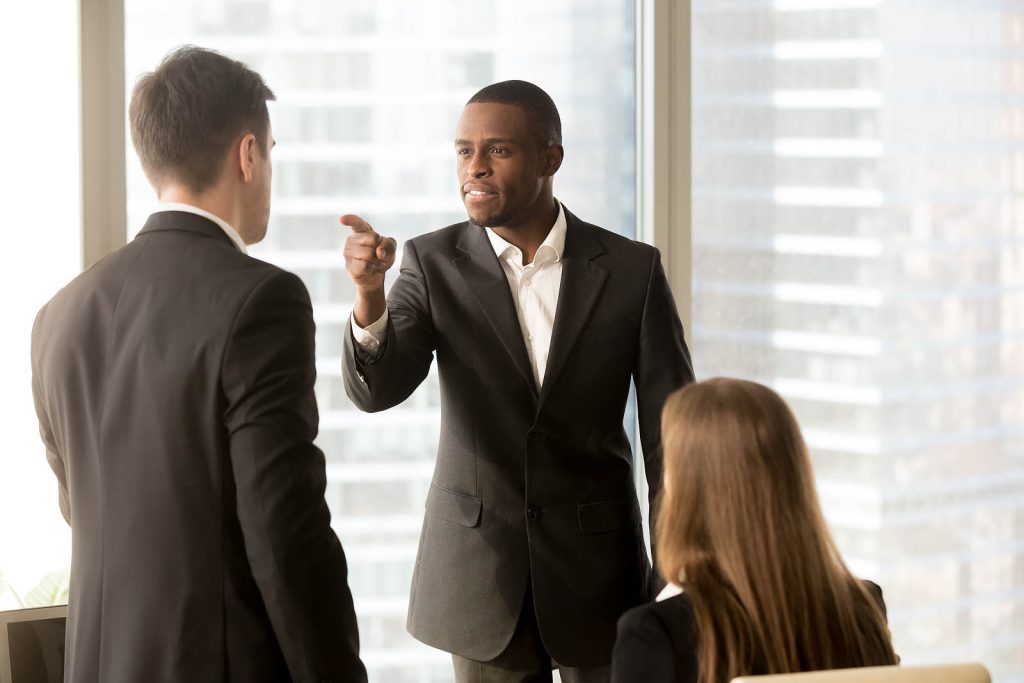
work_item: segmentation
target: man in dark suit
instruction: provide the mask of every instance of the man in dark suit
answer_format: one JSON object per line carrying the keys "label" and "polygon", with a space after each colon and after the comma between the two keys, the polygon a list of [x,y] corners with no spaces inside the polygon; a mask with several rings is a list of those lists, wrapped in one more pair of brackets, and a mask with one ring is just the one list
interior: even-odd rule
{"label": "man in dark suit", "polygon": [[406,242],[401,272],[385,301],[383,275],[395,260],[396,241],[382,237],[356,215],[341,217],[353,231],[346,240],[345,265],[357,288],[351,331],[345,338],[344,375],[348,396],[364,411],[384,410],[404,401],[423,380],[436,352],[442,399],[441,437],[413,579],[407,628],[419,640],[452,653],[457,681],[549,681],[556,666],[563,681],[607,681],[617,617],[652,596],[651,573],[642,535],[630,444],[622,425],[631,379],[635,382],[642,446],[652,499],[660,488],[659,418],[664,398],[694,377],[682,329],[657,250],[581,221],[553,198],[552,179],[563,158],[558,110],[544,91],[520,80],[486,86],[467,103],[458,125],[455,147],[459,185],[470,220]]}
{"label": "man in dark suit", "polygon": [[61,290],[38,314],[32,337],[33,390],[47,457],[58,478],[61,508],[71,527],[73,544],[65,680],[74,683],[217,681],[365,681],[344,553],[332,529],[325,501],[325,461],[312,442],[319,426],[314,391],[314,327],[308,293],[297,276],[245,255],[245,247],[264,238],[269,218],[272,138],[266,102],[275,98],[258,74],[215,52],[189,47],[175,51],[136,84],[129,111],[133,143],[162,204],[131,243],[102,259]]}

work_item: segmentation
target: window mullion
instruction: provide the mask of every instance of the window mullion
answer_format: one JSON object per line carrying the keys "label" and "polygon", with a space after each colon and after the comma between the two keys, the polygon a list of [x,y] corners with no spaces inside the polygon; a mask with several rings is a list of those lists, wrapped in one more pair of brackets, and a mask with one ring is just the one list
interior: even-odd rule
{"label": "window mullion", "polygon": [[79,0],[79,41],[81,80],[80,91],[81,161],[82,267],[86,268],[103,256],[126,242],[125,113],[124,10],[123,0]]}

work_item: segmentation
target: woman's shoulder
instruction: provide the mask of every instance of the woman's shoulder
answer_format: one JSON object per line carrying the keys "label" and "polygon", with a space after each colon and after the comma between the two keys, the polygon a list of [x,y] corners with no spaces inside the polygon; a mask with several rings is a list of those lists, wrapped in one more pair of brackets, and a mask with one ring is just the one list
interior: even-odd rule
{"label": "woman's shoulder", "polygon": [[865,579],[860,579],[862,584],[869,594],[874,600],[884,616],[887,616],[887,611],[881,587],[873,581]]}
{"label": "woman's shoulder", "polygon": [[647,603],[634,607],[623,614],[618,623],[619,634],[632,630],[647,631],[662,630],[676,641],[677,636],[694,634],[695,622],[692,600],[685,592],[666,599]]}
{"label": "woman's shoulder", "polygon": [[873,597],[880,601],[882,600],[882,589],[878,584],[868,579],[860,579],[862,584]]}
{"label": "woman's shoulder", "polygon": [[627,611],[619,618],[617,638],[613,654],[613,683],[632,683],[643,680],[647,683],[689,683],[696,680],[696,639],[693,603],[685,593],[659,601],[642,604]]}

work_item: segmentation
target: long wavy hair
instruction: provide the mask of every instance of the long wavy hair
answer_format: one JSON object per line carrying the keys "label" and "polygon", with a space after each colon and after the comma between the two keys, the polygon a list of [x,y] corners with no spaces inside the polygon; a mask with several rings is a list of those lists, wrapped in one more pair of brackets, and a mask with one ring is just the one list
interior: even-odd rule
{"label": "long wavy hair", "polygon": [[670,396],[662,412],[664,480],[656,533],[657,566],[665,580],[682,585],[692,601],[697,624],[699,678],[702,683],[721,683],[737,676],[896,664],[896,659],[883,610],[861,581],[850,574],[827,528],[818,500],[808,451],[792,412],[778,394],[764,386],[743,380],[716,378],[687,386]]}

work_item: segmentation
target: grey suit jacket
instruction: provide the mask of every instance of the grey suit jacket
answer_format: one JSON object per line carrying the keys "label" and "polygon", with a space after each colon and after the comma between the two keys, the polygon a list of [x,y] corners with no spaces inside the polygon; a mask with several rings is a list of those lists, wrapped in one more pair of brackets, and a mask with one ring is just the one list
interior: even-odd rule
{"label": "grey suit jacket", "polygon": [[314,392],[314,329],[308,293],[298,277],[239,252],[216,224],[192,213],[155,213],[135,239],[78,276],[39,311],[32,335],[33,388],[42,437],[59,484],[61,507],[72,528],[72,563],[65,680],[74,683],[213,681],[365,681],[344,555],[324,502],[325,462],[313,443],[318,421]]}
{"label": "grey suit jacket", "polygon": [[570,667],[608,664],[618,616],[650,594],[650,568],[643,542],[630,443],[622,426],[631,378],[636,383],[641,439],[652,499],[660,488],[659,420],[666,395],[694,378],[682,328],[656,249],[583,222],[568,212],[561,285],[544,384],[536,388],[508,282],[482,227],[463,222],[406,242],[401,271],[389,294],[390,323],[384,348],[373,358],[357,348],[350,333],[345,335],[344,374],[347,394],[363,411],[383,410],[404,401],[423,380],[436,352],[441,390],[441,435],[414,574],[408,617],[408,630],[421,641],[472,659],[486,661],[500,654],[511,639],[530,579],[537,617],[546,648],[559,663]]}

